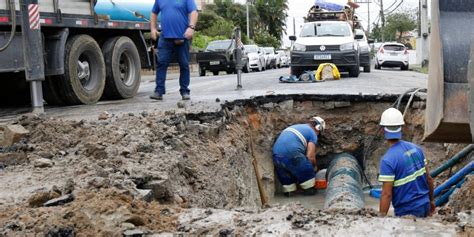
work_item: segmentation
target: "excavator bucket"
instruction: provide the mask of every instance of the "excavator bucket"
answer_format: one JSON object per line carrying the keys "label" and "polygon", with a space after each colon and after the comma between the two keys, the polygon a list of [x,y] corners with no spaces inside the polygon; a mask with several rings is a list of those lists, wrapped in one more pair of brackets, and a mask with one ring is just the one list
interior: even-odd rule
{"label": "excavator bucket", "polygon": [[474,0],[432,0],[431,29],[429,69],[428,94],[425,122],[425,141],[431,142],[464,143],[473,143],[474,111],[474,96],[469,94],[474,92],[474,62],[474,29],[473,25],[474,19]]}

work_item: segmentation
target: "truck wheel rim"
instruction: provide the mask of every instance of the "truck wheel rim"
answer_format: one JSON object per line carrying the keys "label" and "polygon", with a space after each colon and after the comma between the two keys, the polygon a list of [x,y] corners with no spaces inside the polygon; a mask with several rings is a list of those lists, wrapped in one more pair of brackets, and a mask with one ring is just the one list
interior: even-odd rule
{"label": "truck wheel rim", "polygon": [[119,66],[120,76],[121,81],[127,86],[131,86],[133,84],[135,76],[135,64],[133,64],[131,59],[129,55],[125,52],[120,56]]}
{"label": "truck wheel rim", "polygon": [[81,55],[81,56],[78,61],[77,73],[81,84],[84,88],[88,88],[90,86],[91,82],[90,77],[91,79],[91,74],[90,65],[88,61],[87,62],[87,58]]}

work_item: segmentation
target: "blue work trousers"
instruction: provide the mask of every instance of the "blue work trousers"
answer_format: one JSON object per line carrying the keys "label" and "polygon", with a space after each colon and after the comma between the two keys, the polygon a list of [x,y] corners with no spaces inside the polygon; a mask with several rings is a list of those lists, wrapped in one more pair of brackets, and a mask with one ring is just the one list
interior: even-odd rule
{"label": "blue work trousers", "polygon": [[189,55],[190,41],[188,40],[184,40],[184,43],[180,45],[175,45],[175,39],[168,39],[160,38],[158,44],[157,62],[156,81],[156,85],[155,92],[156,92],[162,95],[166,94],[165,81],[166,81],[167,71],[170,62],[172,58],[173,54],[175,54],[180,68],[180,75],[179,79],[180,87],[180,95],[189,95],[190,93],[189,87],[190,81],[190,74],[189,63],[190,53]]}
{"label": "blue work trousers", "polygon": [[421,218],[426,217],[430,214],[431,210],[431,206],[429,201],[425,203],[415,207],[409,208],[403,208],[406,210],[399,210],[395,209],[395,215],[398,216],[405,216],[410,215]]}
{"label": "blue work trousers", "polygon": [[[314,169],[311,163],[304,154],[295,154],[294,156],[288,157],[276,154],[273,154],[273,161],[275,168],[276,174],[280,182],[283,186],[283,188],[287,187],[293,192],[294,188],[289,187],[299,183],[301,185],[304,184],[313,188],[315,175]],[[302,187],[304,190],[310,187]]]}

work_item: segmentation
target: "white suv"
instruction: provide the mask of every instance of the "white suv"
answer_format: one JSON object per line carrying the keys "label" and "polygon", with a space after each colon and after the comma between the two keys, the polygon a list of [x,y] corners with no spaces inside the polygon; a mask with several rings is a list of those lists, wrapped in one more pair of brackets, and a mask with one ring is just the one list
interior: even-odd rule
{"label": "white suv", "polygon": [[407,48],[403,44],[397,43],[383,43],[380,47],[376,55],[375,62],[375,69],[381,69],[381,67],[399,67],[403,70],[409,70],[409,54]]}

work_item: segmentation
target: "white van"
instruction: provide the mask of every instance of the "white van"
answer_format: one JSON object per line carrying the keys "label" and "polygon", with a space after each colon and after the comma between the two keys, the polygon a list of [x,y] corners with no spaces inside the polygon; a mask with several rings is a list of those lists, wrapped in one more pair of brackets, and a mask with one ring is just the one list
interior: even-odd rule
{"label": "white van", "polygon": [[359,46],[356,38],[360,38],[360,35],[355,36],[349,23],[345,21],[317,21],[315,22],[309,22],[304,24],[299,37],[294,36],[290,36],[290,40],[295,41],[291,51],[291,73],[299,77],[305,70],[316,70],[321,63],[332,63],[336,65],[340,71],[347,71],[351,77],[358,77],[360,73]]}

